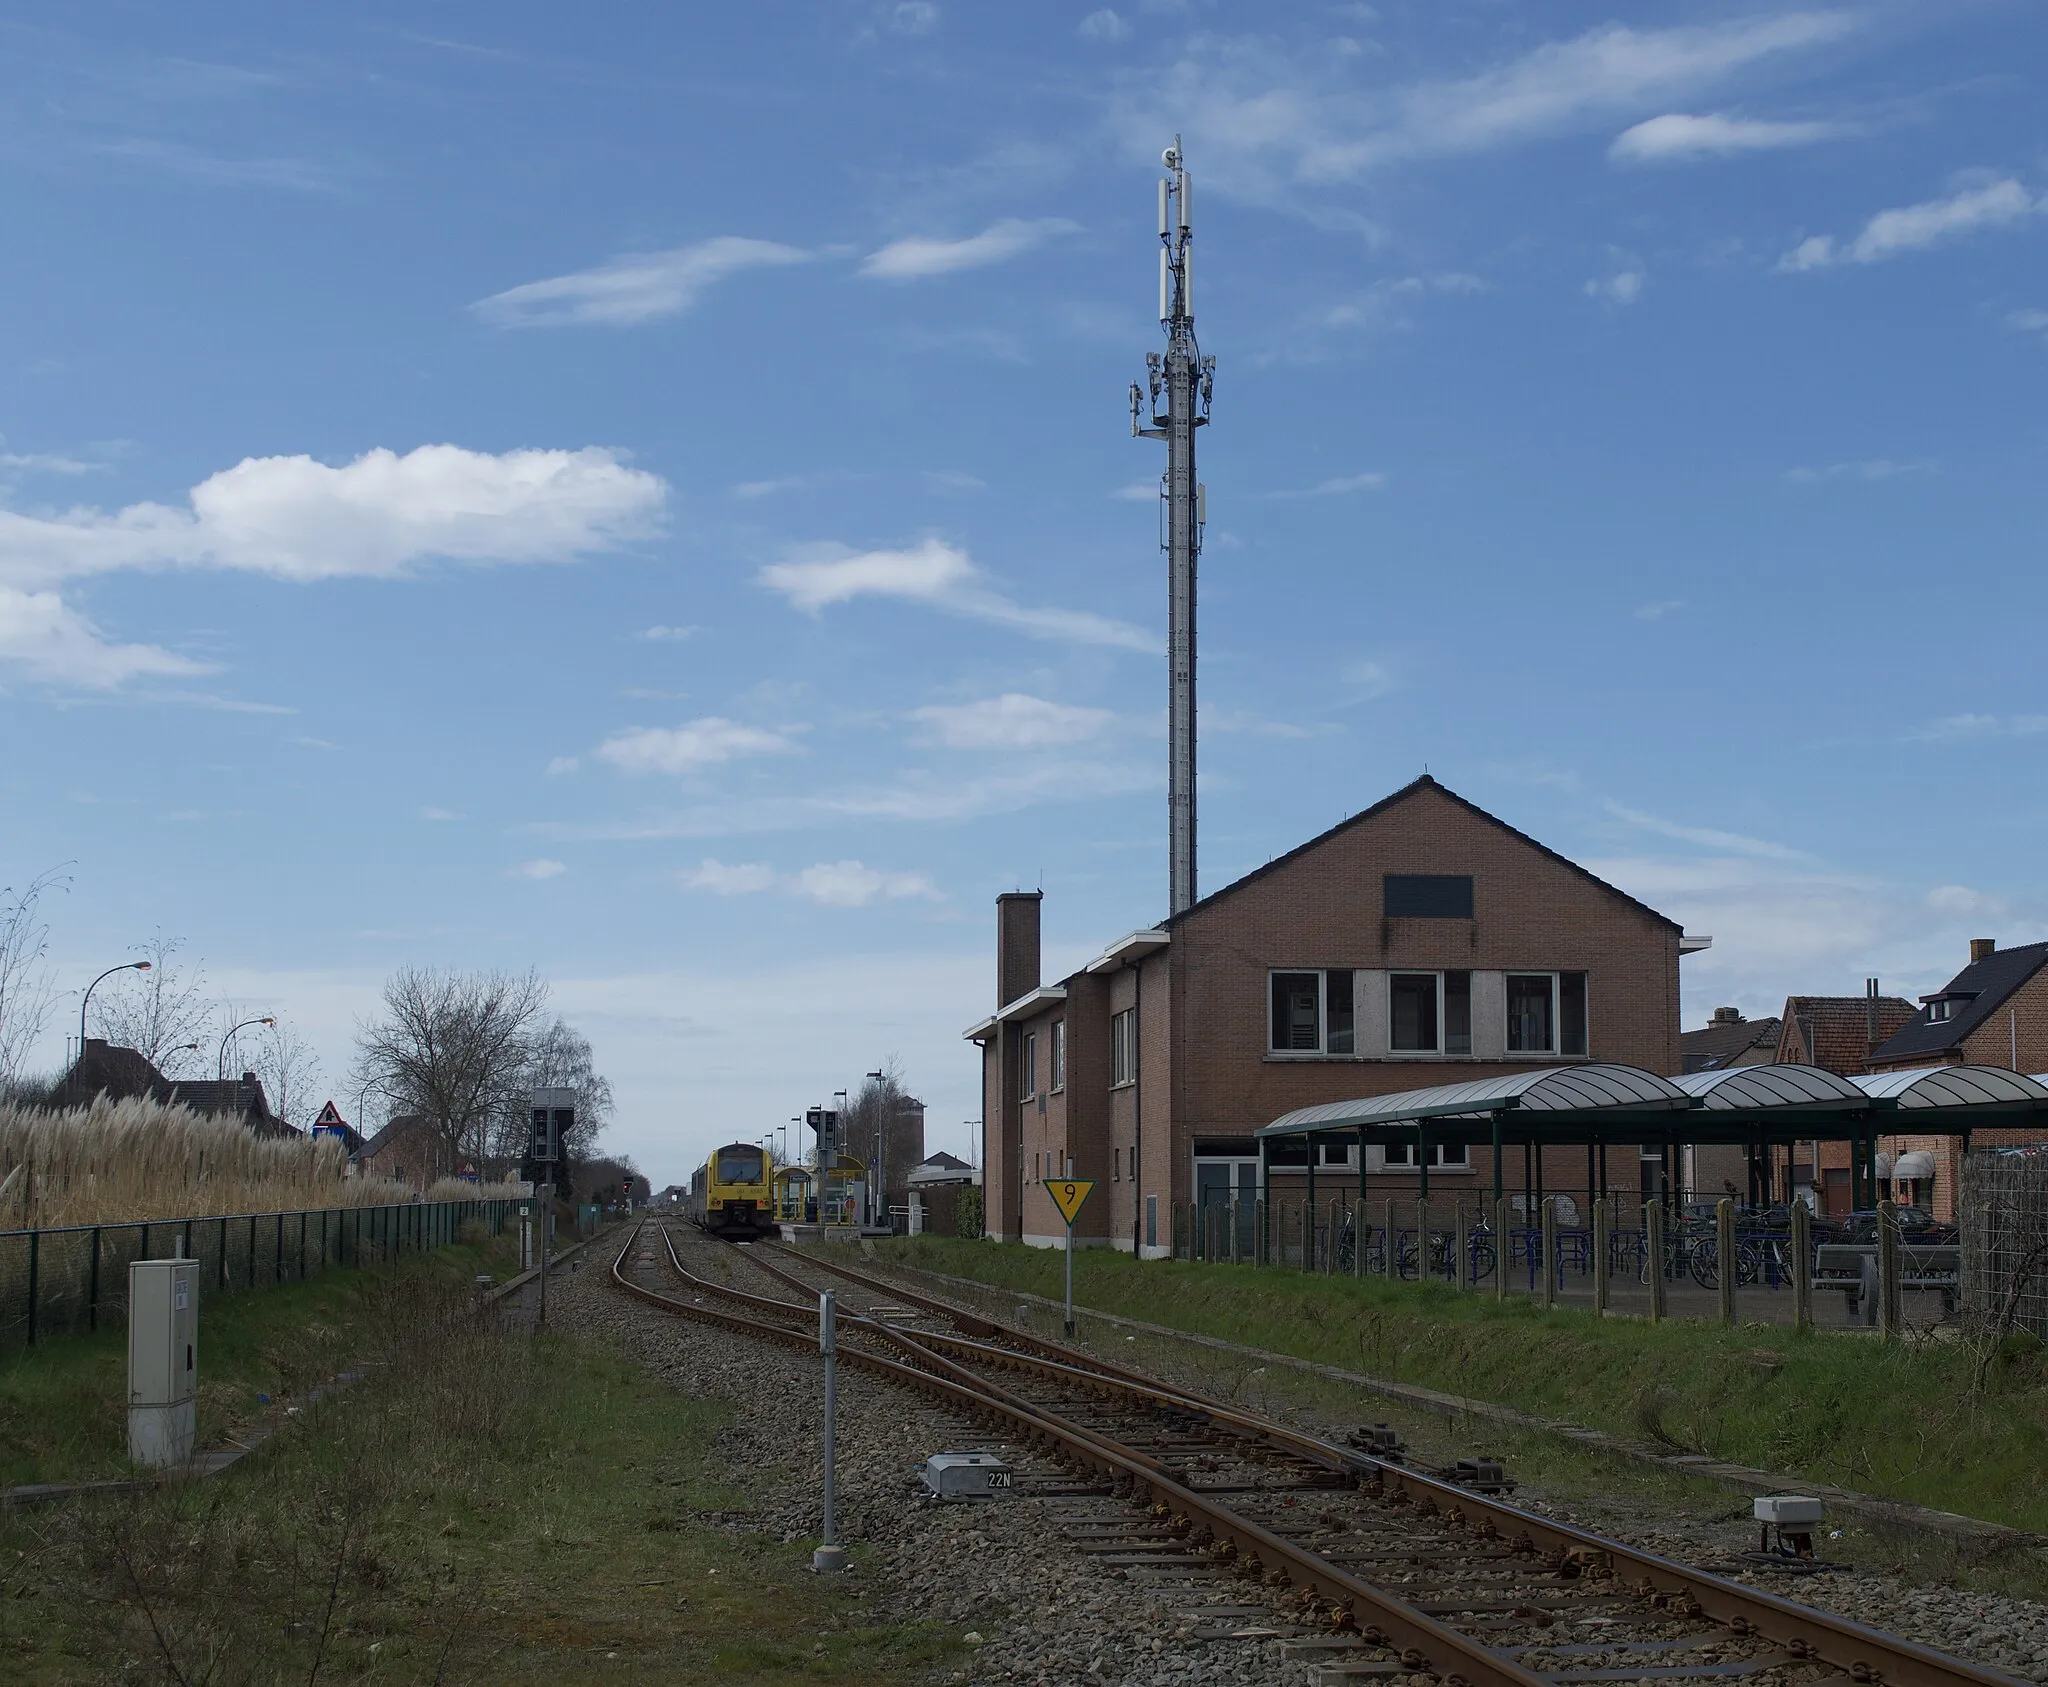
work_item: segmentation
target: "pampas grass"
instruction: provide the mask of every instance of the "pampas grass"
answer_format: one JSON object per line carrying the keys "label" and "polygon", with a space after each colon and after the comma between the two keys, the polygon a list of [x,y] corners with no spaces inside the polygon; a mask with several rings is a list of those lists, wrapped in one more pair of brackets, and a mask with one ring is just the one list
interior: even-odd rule
{"label": "pampas grass", "polygon": [[[142,1099],[108,1100],[104,1095],[88,1107],[53,1112],[0,1104],[0,1230],[406,1203],[415,1199],[411,1186],[392,1179],[347,1178],[345,1152],[332,1137],[257,1138],[242,1123]],[[507,1198],[517,1193],[511,1185],[479,1185],[444,1178],[426,1197],[431,1200]]]}

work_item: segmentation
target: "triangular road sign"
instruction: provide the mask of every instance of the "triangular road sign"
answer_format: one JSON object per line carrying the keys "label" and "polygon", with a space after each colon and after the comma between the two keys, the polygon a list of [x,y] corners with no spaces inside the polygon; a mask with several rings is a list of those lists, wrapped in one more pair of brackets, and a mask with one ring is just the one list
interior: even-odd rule
{"label": "triangular road sign", "polygon": [[1078,1212],[1095,1185],[1095,1180],[1060,1179],[1047,1181],[1045,1186],[1052,1200],[1069,1227],[1074,1223]]}
{"label": "triangular road sign", "polygon": [[331,1098],[326,1102],[314,1122],[315,1127],[341,1127],[346,1124]]}

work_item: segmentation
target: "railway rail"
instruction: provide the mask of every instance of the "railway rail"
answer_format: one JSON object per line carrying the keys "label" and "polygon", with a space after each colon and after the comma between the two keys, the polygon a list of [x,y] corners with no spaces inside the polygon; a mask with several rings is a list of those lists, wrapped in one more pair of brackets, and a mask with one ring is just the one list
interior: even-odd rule
{"label": "railway rail", "polygon": [[1333,1642],[1332,1657],[1354,1678],[1427,1673],[1451,1687],[1562,1687],[1569,1683],[1744,1679],[1754,1687],[1830,1687],[1838,1681],[1889,1687],[2029,1687],[2013,1677],[1557,1521],[991,1320],[857,1269],[764,1243],[733,1250],[772,1284],[807,1298],[751,1292],[689,1270],[662,1225],[667,1268],[688,1288],[688,1299],[636,1283],[627,1268],[643,1244],[638,1228],[613,1262],[613,1281],[629,1295],[673,1313],[795,1349],[816,1349],[816,1276],[840,1279],[881,1304],[840,1313],[839,1360],[914,1390],[1051,1459],[1142,1514],[1136,1523],[1091,1519],[1076,1544],[1128,1572],[1224,1587],[1241,1578]]}

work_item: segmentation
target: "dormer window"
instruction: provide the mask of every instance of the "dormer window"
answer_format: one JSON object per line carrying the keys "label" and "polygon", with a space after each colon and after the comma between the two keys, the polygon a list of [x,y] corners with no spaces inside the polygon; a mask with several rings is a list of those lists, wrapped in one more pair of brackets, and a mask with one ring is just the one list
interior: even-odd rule
{"label": "dormer window", "polygon": [[1929,1002],[1927,1006],[1929,1022],[1944,1022],[1950,1020],[1953,1004],[1952,999],[1944,997]]}

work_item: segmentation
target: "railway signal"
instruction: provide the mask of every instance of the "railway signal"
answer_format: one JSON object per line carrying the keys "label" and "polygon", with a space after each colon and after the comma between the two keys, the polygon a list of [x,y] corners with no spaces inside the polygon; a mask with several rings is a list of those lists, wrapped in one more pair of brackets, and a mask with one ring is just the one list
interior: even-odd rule
{"label": "railway signal", "polygon": [[1066,1178],[1046,1181],[1045,1187],[1067,1228],[1066,1239],[1064,1331],[1069,1340],[1076,1334],[1073,1307],[1073,1227],[1080,1209],[1095,1185],[1095,1180]]}
{"label": "railway signal", "polygon": [[549,1268],[553,1227],[553,1204],[556,1166],[563,1160],[563,1143],[574,1127],[577,1092],[569,1088],[540,1088],[530,1092],[528,1157],[535,1169],[534,1192],[540,1199],[540,1253],[537,1325],[545,1324]]}

